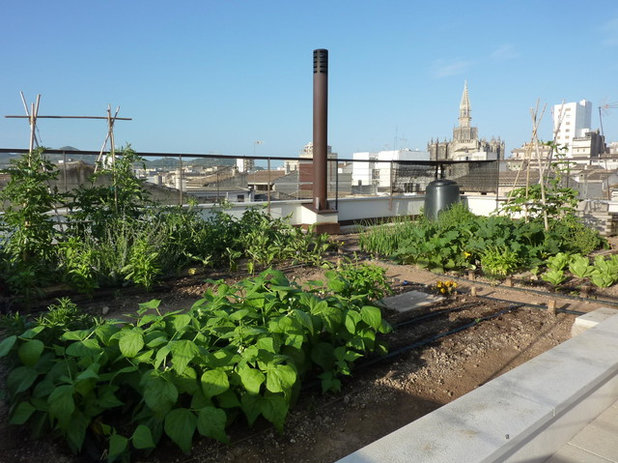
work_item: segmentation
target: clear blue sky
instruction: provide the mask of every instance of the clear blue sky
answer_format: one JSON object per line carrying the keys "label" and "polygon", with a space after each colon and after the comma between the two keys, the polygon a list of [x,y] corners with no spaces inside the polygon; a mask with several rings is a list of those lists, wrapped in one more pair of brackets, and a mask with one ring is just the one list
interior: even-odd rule
{"label": "clear blue sky", "polygon": [[[312,135],[312,49],[329,48],[329,143],[340,156],[348,157],[354,152],[405,146],[424,149],[430,137],[450,137],[455,124],[464,80],[468,80],[473,122],[482,137],[499,136],[506,140],[508,151],[530,139],[530,109],[538,99],[549,106],[541,134],[544,139],[551,137],[549,108],[554,104],[588,98],[594,105],[592,126],[598,127],[597,105],[618,102],[618,1],[533,0],[453,1],[291,1],[182,1],[132,0],[80,1],[2,1],[0,21],[0,147],[27,147],[28,140],[27,121],[3,118],[9,114],[24,114],[18,91],[23,90],[29,102],[42,93],[40,115],[104,115],[108,104],[121,107],[120,116],[133,117],[133,122],[117,122],[116,143],[130,142],[137,151],[209,152],[231,154],[265,154],[295,156]],[[41,120],[39,126],[42,144],[55,148],[65,145],[98,150],[106,134],[105,121]],[[618,141],[618,107],[603,118],[608,141]]]}

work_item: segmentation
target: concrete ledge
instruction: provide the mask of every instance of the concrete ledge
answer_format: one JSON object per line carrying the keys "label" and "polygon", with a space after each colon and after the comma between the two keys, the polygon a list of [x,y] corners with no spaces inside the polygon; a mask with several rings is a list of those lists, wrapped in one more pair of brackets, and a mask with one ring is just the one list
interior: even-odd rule
{"label": "concrete ledge", "polygon": [[339,463],[468,462],[541,462],[552,456],[557,450],[616,400],[618,396],[618,315],[613,315],[577,336],[431,413],[340,460]]}
{"label": "concrete ledge", "polygon": [[571,329],[571,336],[574,337],[595,326],[610,317],[618,314],[618,310],[609,308],[601,308],[577,317]]}

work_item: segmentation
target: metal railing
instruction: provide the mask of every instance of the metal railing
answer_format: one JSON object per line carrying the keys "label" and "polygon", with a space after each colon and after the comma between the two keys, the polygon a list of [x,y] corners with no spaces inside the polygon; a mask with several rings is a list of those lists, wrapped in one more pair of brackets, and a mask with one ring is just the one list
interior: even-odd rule
{"label": "metal railing", "polygon": [[[239,202],[269,202],[283,200],[311,200],[313,192],[313,163],[311,158],[261,155],[224,155],[220,154],[143,152],[139,155],[145,160],[144,166],[136,166],[135,173],[143,180],[155,199],[165,204],[182,204],[192,200],[202,203]],[[455,180],[464,194],[495,195],[497,201],[513,189],[538,183],[538,169],[526,165],[520,160],[480,161],[415,161],[337,158],[328,160],[327,179],[328,197],[335,209],[340,198],[348,197],[423,194],[428,184],[438,178]],[[59,173],[56,185],[60,191],[67,192],[86,183],[94,171],[94,165],[100,151],[45,150],[45,156],[57,164]],[[612,170],[574,164],[562,173],[565,185],[578,190],[582,199],[609,200],[614,189]],[[25,149],[0,148],[0,168],[8,166],[11,159],[29,151]],[[6,174],[0,176],[0,189],[9,180]]]}

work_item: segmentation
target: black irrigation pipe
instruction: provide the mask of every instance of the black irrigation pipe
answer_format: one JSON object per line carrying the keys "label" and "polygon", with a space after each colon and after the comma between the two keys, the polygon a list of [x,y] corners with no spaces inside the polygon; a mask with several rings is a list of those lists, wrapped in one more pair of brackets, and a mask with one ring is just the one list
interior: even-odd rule
{"label": "black irrigation pipe", "polygon": [[480,302],[472,302],[453,308],[442,309],[438,310],[409,319],[393,325],[393,329],[397,329],[401,327],[409,325],[425,320],[429,319],[434,318],[441,315],[459,311],[464,310],[480,305]]}
{"label": "black irrigation pipe", "polygon": [[[568,309],[556,309],[555,312],[558,313],[562,313],[580,316],[586,314],[587,312],[580,311]],[[509,303],[513,303],[513,301],[505,299],[498,298],[490,296],[476,295],[475,297],[494,301],[499,302]],[[535,309],[544,310],[548,310],[547,306],[543,305],[527,303],[521,303],[521,307],[531,308]]]}
{"label": "black irrigation pipe", "polygon": [[599,299],[583,298],[583,297],[549,292],[531,288],[512,287],[503,285],[496,285],[476,280],[471,280],[466,278],[443,274],[443,276],[458,281],[470,284],[471,286],[478,285],[494,288],[499,287],[509,291],[512,290],[524,293],[532,293],[551,298],[558,299],[567,299],[585,302],[593,302],[611,305],[618,307],[618,300]]}
{"label": "black irrigation pipe", "polygon": [[443,333],[436,334],[429,337],[400,348],[385,355],[364,361],[360,362],[354,366],[356,368],[363,368],[388,360],[415,349],[434,342],[444,337],[450,336],[457,333],[473,327],[484,321],[487,321],[498,317],[512,311],[525,305],[526,304],[513,304],[507,308],[493,314],[477,318],[473,321]]}

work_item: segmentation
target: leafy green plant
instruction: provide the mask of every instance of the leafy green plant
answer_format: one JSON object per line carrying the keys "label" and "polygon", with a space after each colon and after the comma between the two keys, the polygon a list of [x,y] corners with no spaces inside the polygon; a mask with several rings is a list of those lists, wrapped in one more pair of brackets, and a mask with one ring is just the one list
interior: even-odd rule
{"label": "leafy green plant", "polygon": [[144,207],[151,205],[150,195],[144,188],[144,180],[137,178],[134,172],[134,166],[144,161],[129,145],[113,155],[115,160],[109,159],[99,164],[99,169],[91,178],[91,184],[87,186],[81,186],[73,192],[73,201],[69,204],[71,209],[70,218],[70,223],[78,233],[88,230],[96,237],[102,237],[110,220],[121,218],[125,220],[138,218],[142,215]]}
{"label": "leafy green plant", "polygon": [[51,430],[63,436],[74,452],[81,450],[87,432],[93,432],[106,441],[108,462],[124,457],[133,449],[152,449],[165,435],[186,453],[190,450],[195,433],[226,442],[226,426],[241,414],[252,425],[260,415],[282,430],[288,410],[298,395],[301,379],[315,375],[321,379],[324,391],[340,388],[339,375],[349,375],[353,363],[368,352],[385,350],[377,335],[390,330],[378,308],[364,304],[375,291],[363,281],[367,293],[347,296],[338,293],[331,282],[342,278],[335,274],[317,291],[306,291],[292,283],[280,272],[270,270],[231,286],[219,282],[187,312],[177,311],[161,313],[158,300],[141,304],[137,315],[124,321],[83,318],[66,299],[20,334],[7,336],[0,344],[0,357],[9,358],[11,367],[7,379],[12,424],[27,424],[38,434]]}
{"label": "leafy green plant", "polygon": [[595,267],[591,266],[588,257],[577,254],[571,256],[569,263],[569,270],[572,274],[581,279],[589,277],[592,275],[594,268]]}
{"label": "leafy green plant", "polygon": [[347,298],[362,298],[362,304],[364,304],[381,299],[392,293],[386,274],[386,270],[379,266],[360,263],[344,263],[334,270],[328,271],[325,274],[327,281],[327,288],[340,296]]}
{"label": "leafy green plant", "polygon": [[546,263],[547,267],[551,270],[556,270],[560,271],[564,270],[568,266],[571,261],[571,256],[566,253],[560,252],[554,256],[548,257]]}
{"label": "leafy green plant", "polygon": [[566,276],[564,270],[560,269],[552,268],[554,269],[550,269],[541,275],[542,279],[550,283],[554,286],[558,286],[566,280]]}
{"label": "leafy green plant", "polygon": [[71,236],[66,241],[59,243],[59,254],[61,267],[65,276],[65,280],[73,287],[79,291],[85,293],[92,293],[99,285],[97,277],[97,269],[95,268],[96,254],[96,250],[92,247],[88,245],[88,241],[80,239],[75,236]]}
{"label": "leafy green plant", "polygon": [[574,215],[578,197],[578,191],[571,188],[561,186],[559,181],[553,177],[545,188],[545,201],[542,200],[541,185],[537,184],[531,185],[527,188],[520,188],[512,190],[509,194],[509,202],[502,207],[502,212],[515,217],[522,215],[530,219],[537,220],[541,219],[545,213],[553,219],[557,219],[566,215]]}
{"label": "leafy green plant", "polygon": [[568,215],[559,220],[552,222],[552,230],[564,239],[564,245],[573,252],[587,255],[594,251],[603,247],[607,247],[607,242],[596,229],[590,227],[581,222],[581,220],[574,215]]}
{"label": "leafy green plant", "polygon": [[10,176],[8,183],[0,192],[0,200],[3,204],[3,214],[1,218],[2,237],[1,242],[1,268],[7,282],[13,291],[19,294],[28,296],[36,294],[42,282],[49,281],[56,264],[56,253],[52,244],[57,235],[53,219],[48,213],[63,200],[56,188],[51,188],[50,183],[57,178],[58,172],[54,165],[44,158],[44,148],[39,148],[11,162],[10,167],[1,171]]}
{"label": "leafy green plant", "polygon": [[504,277],[516,271],[519,266],[520,261],[516,253],[504,246],[491,246],[486,249],[481,256],[481,266],[484,273],[490,276],[497,277]]}
{"label": "leafy green plant", "polygon": [[146,235],[142,234],[133,243],[131,247],[127,265],[123,267],[121,271],[125,274],[125,280],[128,280],[149,290],[152,286],[157,276],[161,273],[161,269],[158,264],[159,254],[152,242]]}
{"label": "leafy green plant", "polygon": [[608,287],[618,282],[618,256],[614,255],[606,259],[602,256],[595,256],[593,268],[590,278],[593,283],[594,284],[599,287]]}

